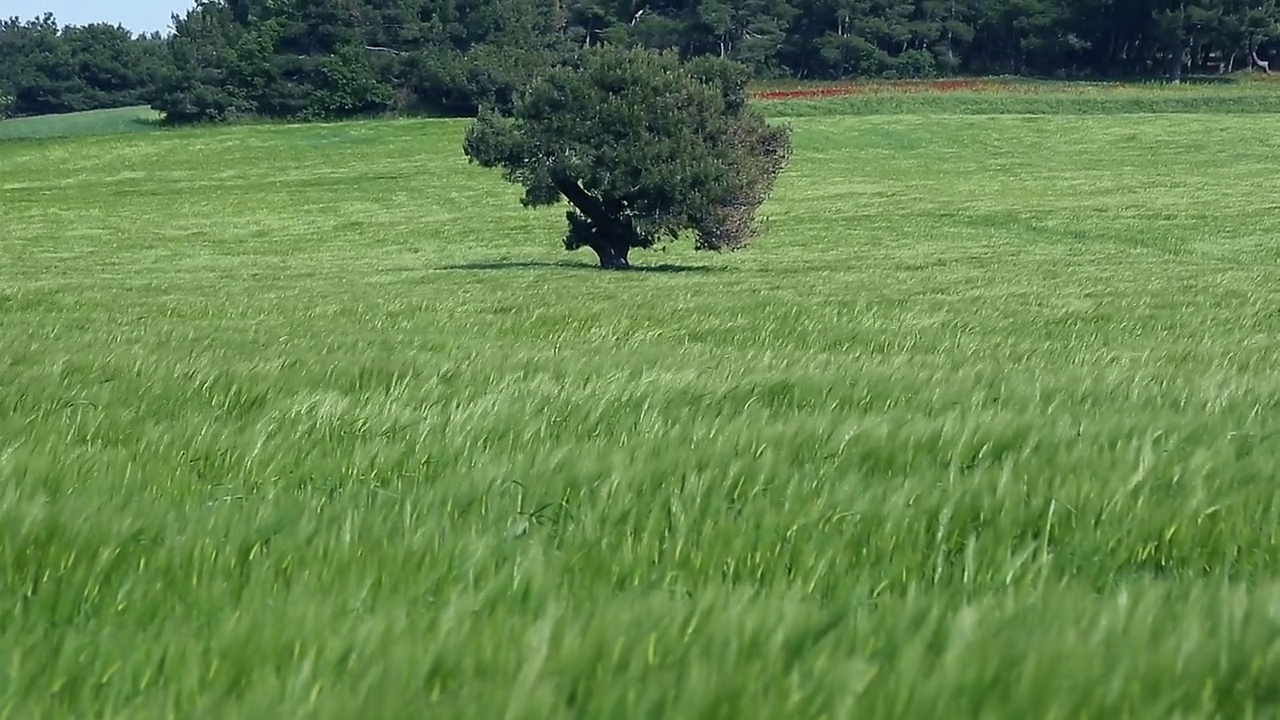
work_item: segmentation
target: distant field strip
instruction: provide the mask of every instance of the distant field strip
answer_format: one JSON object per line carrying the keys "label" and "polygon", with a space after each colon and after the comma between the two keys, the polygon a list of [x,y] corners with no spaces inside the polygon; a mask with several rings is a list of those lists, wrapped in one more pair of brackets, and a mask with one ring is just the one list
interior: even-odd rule
{"label": "distant field strip", "polygon": [[963,78],[930,80],[799,83],[783,81],[762,84],[753,90],[752,97],[769,113],[781,116],[877,115],[882,114],[1054,115],[1181,114],[1280,114],[1280,81],[1268,76],[1243,74],[1226,78],[1193,78],[1188,84],[1104,82],[1058,82],[1011,78]]}
{"label": "distant field strip", "polygon": [[771,231],[752,249],[708,257],[680,245],[632,257],[642,272],[605,274],[559,246],[564,210],[525,211],[502,177],[465,164],[461,121],[407,121],[188,130],[0,146],[0,718],[733,718],[1230,718],[1275,718],[1280,712],[1280,218],[1277,115],[1224,113],[963,116],[935,108],[911,114],[794,117],[796,157],[766,208]]}
{"label": "distant field strip", "polygon": [[147,132],[159,129],[157,113],[144,106],[9,119],[0,121],[0,143],[8,141],[86,136],[99,136]]}

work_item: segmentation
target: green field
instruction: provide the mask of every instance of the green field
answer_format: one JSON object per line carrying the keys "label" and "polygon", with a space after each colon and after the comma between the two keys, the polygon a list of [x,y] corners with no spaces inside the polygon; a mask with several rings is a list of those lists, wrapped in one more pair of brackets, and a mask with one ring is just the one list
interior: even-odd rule
{"label": "green field", "polygon": [[147,107],[143,106],[9,119],[0,121],[0,143],[19,140],[142,133],[159,129],[158,114]]}
{"label": "green field", "polygon": [[1038,115],[1072,116],[1077,115],[1224,114],[1251,114],[1265,116],[1267,122],[1280,112],[1280,81],[1262,80],[1206,86],[1149,86],[1118,84],[1056,83],[1015,83],[998,80],[988,81],[978,80],[986,89],[934,93],[923,90],[900,92],[891,87],[884,89],[871,85],[854,95],[813,101],[797,100],[764,103],[771,113],[790,117],[904,114],[924,116],[965,114]]}
{"label": "green field", "polygon": [[752,249],[711,257],[681,247],[632,255],[645,272],[605,273],[559,247],[564,210],[526,211],[498,175],[465,164],[456,120],[247,127],[0,145],[0,718],[726,718],[1234,719],[1280,717],[1280,204],[1278,111],[1135,115],[1118,106],[1106,113],[1038,116],[913,113],[794,117],[796,156],[766,208],[772,230]]}

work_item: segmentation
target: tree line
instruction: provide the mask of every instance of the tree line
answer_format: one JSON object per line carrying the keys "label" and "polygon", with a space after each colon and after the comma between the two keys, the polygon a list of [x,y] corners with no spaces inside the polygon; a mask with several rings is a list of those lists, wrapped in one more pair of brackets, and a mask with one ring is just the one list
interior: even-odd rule
{"label": "tree line", "polygon": [[136,36],[123,28],[106,24],[61,27],[50,13],[42,17],[23,22],[17,18],[0,19],[0,115],[35,115],[145,104],[167,64],[167,39],[158,34]]}
{"label": "tree line", "polygon": [[105,24],[60,27],[51,15],[25,22],[14,17],[0,24],[0,113],[23,115],[149,103],[174,122],[217,121],[243,116],[332,118],[391,112],[470,115],[483,105],[504,106],[536,71],[570,57],[579,48],[607,45],[671,50],[686,58],[711,56],[741,62],[758,77],[830,80],[858,77],[916,77],[1007,74],[1071,78],[1162,77],[1177,81],[1186,74],[1220,73],[1249,68],[1265,69],[1280,46],[1280,7],[1275,0],[198,0],[191,10],[174,18],[173,34],[140,36]]}

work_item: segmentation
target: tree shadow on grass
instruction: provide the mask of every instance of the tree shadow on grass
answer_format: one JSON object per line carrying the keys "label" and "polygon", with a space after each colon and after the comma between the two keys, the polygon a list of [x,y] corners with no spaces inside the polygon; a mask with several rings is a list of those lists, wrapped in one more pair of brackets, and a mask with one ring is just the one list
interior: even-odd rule
{"label": "tree shadow on grass", "polygon": [[696,265],[686,265],[666,263],[651,265],[632,265],[628,270],[605,271],[595,264],[567,261],[552,262],[544,261],[492,261],[456,264],[433,268],[438,271],[491,271],[514,270],[559,269],[600,273],[616,273],[623,274],[646,273],[672,274],[681,273],[707,273],[723,271],[723,267]]}

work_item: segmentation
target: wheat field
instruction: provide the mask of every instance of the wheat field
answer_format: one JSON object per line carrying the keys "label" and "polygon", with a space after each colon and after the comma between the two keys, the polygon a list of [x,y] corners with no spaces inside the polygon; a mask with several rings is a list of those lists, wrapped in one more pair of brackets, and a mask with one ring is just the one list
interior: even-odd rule
{"label": "wheat field", "polygon": [[1280,141],[1267,114],[815,114],[793,118],[796,156],[766,208],[770,232],[745,252],[709,257],[681,245],[633,256],[639,272],[605,273],[559,246],[564,209],[526,211],[500,176],[465,164],[461,121],[409,120],[302,126],[253,126],[0,144],[0,718],[859,718],[1277,718],[1280,708],[1280,206],[1273,174]]}

